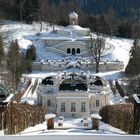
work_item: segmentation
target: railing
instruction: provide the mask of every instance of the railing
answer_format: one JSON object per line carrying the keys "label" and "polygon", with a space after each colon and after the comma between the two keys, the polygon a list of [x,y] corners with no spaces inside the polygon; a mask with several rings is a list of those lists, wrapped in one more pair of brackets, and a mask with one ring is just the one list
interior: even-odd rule
{"label": "railing", "polygon": [[29,140],[67,140],[65,139],[70,140],[139,140],[140,138],[140,134],[139,136],[137,135],[107,135],[107,134],[105,135],[101,134],[99,135],[95,134],[97,135],[93,134],[88,135],[80,134],[70,134],[72,135],[68,134],[64,135],[58,134],[60,135],[48,134],[46,132],[46,135],[39,135],[23,136],[0,136],[0,140],[26,140],[24,139]]}

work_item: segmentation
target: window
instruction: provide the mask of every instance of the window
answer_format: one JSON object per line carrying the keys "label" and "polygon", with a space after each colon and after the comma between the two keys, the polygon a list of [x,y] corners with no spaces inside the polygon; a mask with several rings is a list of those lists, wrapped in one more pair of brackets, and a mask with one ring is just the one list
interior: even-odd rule
{"label": "window", "polygon": [[67,50],[67,54],[70,54],[71,52],[69,47]]}
{"label": "window", "polygon": [[47,106],[51,106],[51,100],[47,100]]}
{"label": "window", "polygon": [[100,107],[98,106],[100,105],[99,100],[96,100],[96,107]]}
{"label": "window", "polygon": [[75,112],[76,111],[75,106],[75,102],[71,102],[71,112]]}
{"label": "window", "polygon": [[77,48],[77,54],[80,54],[80,50],[81,49]]}
{"label": "window", "polygon": [[65,112],[65,102],[62,102],[61,105],[61,112]]}
{"label": "window", "polygon": [[86,112],[86,107],[85,109],[86,103],[85,102],[81,102],[81,112]]}
{"label": "window", "polygon": [[75,48],[73,48],[72,51],[72,55],[75,55]]}

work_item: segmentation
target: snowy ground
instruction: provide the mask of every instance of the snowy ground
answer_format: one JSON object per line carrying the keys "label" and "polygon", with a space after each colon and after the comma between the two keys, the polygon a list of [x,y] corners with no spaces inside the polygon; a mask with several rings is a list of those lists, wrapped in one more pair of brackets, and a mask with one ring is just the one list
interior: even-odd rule
{"label": "snowy ground", "polygon": [[[21,135],[19,136],[26,135],[73,135],[77,134],[84,135],[90,135],[101,134],[118,135],[124,135],[128,134],[119,129],[113,127],[109,125],[102,122],[99,123],[99,130],[92,130],[91,127],[91,120],[92,119],[88,118],[89,123],[88,127],[84,127],[83,124],[84,123],[81,123],[82,118],[75,119],[73,118],[65,118],[63,126],[58,126],[58,122],[57,124],[58,118],[55,118],[55,122],[54,129],[52,129],[48,130],[47,127],[46,122],[41,123],[43,124],[38,124],[33,127],[30,127],[21,132],[15,135],[18,135],[16,136]],[[4,134],[4,132],[2,131],[0,131],[0,136],[3,136]]]}
{"label": "snowy ground", "polygon": [[81,123],[82,118],[76,119],[69,118],[65,118],[64,125],[61,127],[58,126],[57,121],[58,118],[56,118],[55,121],[54,129],[50,130],[47,129],[46,122],[45,122],[41,124],[39,124],[34,127],[30,127],[26,129],[22,132],[16,135],[39,135],[37,134],[42,135],[52,135],[52,134],[56,135],[60,134],[60,135],[64,134],[62,135],[73,134],[80,134],[84,135],[103,134],[122,135],[126,134],[126,133],[120,130],[102,122],[100,122],[100,126],[98,131],[96,130],[91,130],[91,121],[89,117],[89,126],[84,128],[83,123]]}
{"label": "snowy ground", "polygon": [[[50,35],[50,32],[52,29],[51,27],[44,23],[42,32],[40,32],[40,24],[36,23],[31,24],[33,25],[24,24],[23,23],[21,27],[21,24],[16,22],[6,22],[7,24],[3,26],[1,30],[10,30],[9,38],[7,39],[7,43],[8,41],[17,39],[22,51],[25,51],[32,43],[36,46],[37,52],[37,60],[48,60],[46,59],[55,60],[59,60],[63,59],[62,56],[56,55],[58,54],[53,54],[49,52],[46,51],[46,48],[41,39]],[[133,40],[126,39],[122,38],[112,37],[111,41],[109,37],[105,37],[106,39],[106,44],[111,44],[112,46],[112,52],[108,54],[107,55],[107,51],[106,54],[102,59],[103,60],[108,60],[112,61],[119,60],[124,62],[125,66],[127,65],[129,58],[129,52],[133,42]],[[53,36],[53,34],[51,34],[52,38]],[[55,27],[58,28],[62,28],[60,27]]]}
{"label": "snowy ground", "polygon": [[[21,50],[25,52],[28,47],[33,43],[36,47],[37,53],[37,61],[42,60],[53,60],[60,61],[64,58],[62,56],[49,52],[46,51],[46,46],[43,44],[41,39],[50,35],[50,31],[52,31],[52,28],[45,23],[43,25],[43,29],[41,33],[40,30],[40,24],[36,23],[31,24],[33,25],[24,24],[23,23],[21,27],[21,24],[16,22],[6,22],[6,26],[5,24],[1,29],[2,30],[10,30],[10,34],[8,39],[6,41],[7,43],[8,41],[17,39],[20,46]],[[115,60],[123,61],[125,68],[129,60],[129,52],[133,43],[133,40],[122,38],[112,37],[112,39],[108,38],[110,37],[105,37],[106,39],[106,44],[108,44],[112,45],[112,48],[110,53],[105,52],[106,56],[105,54],[102,58],[103,61],[107,60],[112,61],[117,61]],[[116,79],[123,76],[122,73],[124,72],[116,71],[112,71],[114,72],[109,72],[99,73],[98,75],[108,79]],[[42,77],[47,72],[33,71],[33,73],[28,75],[30,77]],[[7,50],[7,45],[6,43],[5,50]],[[58,28],[63,28],[61,27],[55,27]],[[87,61],[89,60],[86,57]],[[53,36],[52,33],[51,36]]]}

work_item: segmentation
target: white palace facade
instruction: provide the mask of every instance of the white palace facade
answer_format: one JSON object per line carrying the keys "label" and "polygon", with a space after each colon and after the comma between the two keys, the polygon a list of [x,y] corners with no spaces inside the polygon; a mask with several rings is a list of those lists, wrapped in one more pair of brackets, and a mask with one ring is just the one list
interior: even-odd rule
{"label": "white palace facade", "polygon": [[73,117],[77,118],[79,117],[88,116],[92,113],[97,112],[104,106],[109,104],[109,96],[111,92],[111,90],[108,82],[101,78],[97,76],[95,77],[91,75],[86,73],[80,72],[82,73],[77,73],[71,72],[73,73],[68,73],[64,72],[63,74],[61,73],[56,74],[58,75],[51,75],[42,80],[39,84],[37,90],[37,98],[38,96],[37,103],[39,104],[47,107],[48,111],[48,113],[54,113],[58,115],[59,116],[61,115],[65,117]]}

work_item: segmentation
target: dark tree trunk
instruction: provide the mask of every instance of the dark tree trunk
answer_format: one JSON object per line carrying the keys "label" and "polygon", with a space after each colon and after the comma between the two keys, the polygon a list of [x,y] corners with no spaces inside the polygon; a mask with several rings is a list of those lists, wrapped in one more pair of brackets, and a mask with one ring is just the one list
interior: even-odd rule
{"label": "dark tree trunk", "polygon": [[96,62],[96,70],[95,68],[97,74],[98,72],[99,74],[99,62]]}

